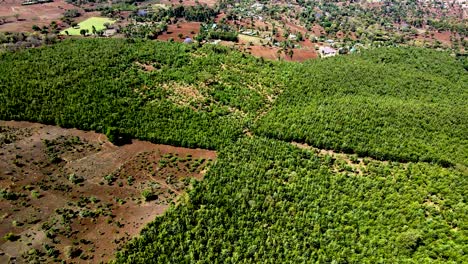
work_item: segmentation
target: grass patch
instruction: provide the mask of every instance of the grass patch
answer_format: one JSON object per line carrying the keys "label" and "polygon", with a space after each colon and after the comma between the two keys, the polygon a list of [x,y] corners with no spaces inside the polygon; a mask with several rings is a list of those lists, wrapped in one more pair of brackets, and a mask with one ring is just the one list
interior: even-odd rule
{"label": "grass patch", "polygon": [[261,38],[254,36],[250,36],[242,34],[239,34],[238,37],[240,41],[248,43],[250,42],[251,43],[254,45],[261,45],[265,43],[267,43],[267,41]]}
{"label": "grass patch", "polygon": [[102,17],[91,17],[86,20],[79,23],[77,27],[75,28],[71,27],[59,33],[65,35],[66,35],[66,31],[68,31],[69,35],[80,35],[80,31],[83,29],[87,29],[91,34],[93,25],[95,27],[97,31],[102,30],[106,29],[105,28],[104,24],[107,23],[111,24],[115,23],[115,21],[111,19]]}

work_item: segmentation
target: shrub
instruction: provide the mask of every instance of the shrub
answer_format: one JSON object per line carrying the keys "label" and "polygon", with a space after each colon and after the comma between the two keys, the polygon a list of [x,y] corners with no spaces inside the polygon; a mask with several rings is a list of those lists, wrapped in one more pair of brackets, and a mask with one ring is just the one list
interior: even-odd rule
{"label": "shrub", "polygon": [[141,194],[144,200],[145,201],[149,201],[157,199],[157,195],[155,194],[154,193],[151,189],[146,189],[141,193],[143,194]]}
{"label": "shrub", "polygon": [[3,236],[4,240],[8,241],[12,241],[12,242],[17,240],[21,237],[20,236],[15,234],[11,232],[7,233],[4,237]]}

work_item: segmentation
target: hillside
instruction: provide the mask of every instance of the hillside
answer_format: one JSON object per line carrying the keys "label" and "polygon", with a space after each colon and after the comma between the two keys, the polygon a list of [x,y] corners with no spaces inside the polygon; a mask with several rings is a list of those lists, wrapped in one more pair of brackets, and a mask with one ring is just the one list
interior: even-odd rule
{"label": "hillside", "polygon": [[180,205],[159,218],[142,231],[141,237],[129,243],[127,249],[118,255],[116,263],[175,263],[192,262],[227,263],[297,263],[308,262],[331,263],[375,263],[379,262],[438,263],[446,262],[457,263],[466,262],[467,238],[466,191],[467,179],[461,172],[421,163],[415,164],[384,164],[373,161],[367,164],[362,175],[350,171],[345,163],[327,156],[320,158],[310,151],[301,150],[286,143],[263,139],[255,140],[245,139],[222,151],[215,166]]}
{"label": "hillside", "polygon": [[468,136],[468,106],[468,74],[461,64],[447,54],[428,50],[401,48],[374,49],[361,55],[309,62],[295,67],[289,79],[288,87],[268,114],[256,124],[254,131],[263,135],[287,141],[305,142],[316,147],[354,153],[363,156],[370,156],[383,160],[436,162],[444,165],[457,164],[468,165]]}
{"label": "hillside", "polygon": [[266,61],[220,46],[112,39],[70,39],[52,46],[0,54],[0,120],[24,120],[106,133],[111,140],[134,138],[176,146],[217,150],[217,159],[200,182],[195,182],[168,211],[147,226],[138,237],[127,243],[116,256],[115,263],[171,263],[194,262],[219,263],[294,263],[303,262],[346,263],[406,262],[411,263],[462,263],[468,261],[467,177],[468,155],[468,75],[461,62],[447,53],[417,48],[379,48],[352,55],[300,63]]}
{"label": "hillside", "polygon": [[103,132],[116,128],[121,134],[155,142],[190,147],[217,149],[233,142],[246,130],[252,128],[254,133],[283,140],[303,142],[318,147],[373,157],[384,160],[437,162],[444,165],[468,164],[468,137],[468,88],[468,76],[461,63],[445,53],[415,48],[396,48],[378,49],[356,55],[304,63],[268,62],[221,47],[208,45],[199,48],[195,45],[142,41],[135,43],[118,39],[67,40],[55,46],[1,55],[0,68],[1,105],[0,118],[31,121]]}
{"label": "hillside", "polygon": [[266,107],[282,88],[281,76],[275,74],[275,63],[263,61],[237,53],[228,52],[227,48],[211,46],[200,48],[193,46],[144,41],[133,43],[120,39],[68,40],[55,46],[0,55],[0,106],[0,118],[32,121],[69,127],[105,132],[110,128],[117,128],[120,134],[160,143],[214,149],[232,142],[241,135],[246,123]]}

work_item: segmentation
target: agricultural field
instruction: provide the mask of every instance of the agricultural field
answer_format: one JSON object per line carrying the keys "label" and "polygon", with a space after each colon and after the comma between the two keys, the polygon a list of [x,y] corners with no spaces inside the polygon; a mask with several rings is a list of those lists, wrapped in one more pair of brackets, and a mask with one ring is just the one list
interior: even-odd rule
{"label": "agricultural field", "polygon": [[158,40],[162,40],[166,41],[170,39],[172,39],[177,42],[182,42],[188,37],[192,39],[199,33],[200,29],[200,23],[198,22],[182,22],[184,23],[173,24],[168,26],[167,30],[162,34],[157,37]]}
{"label": "agricultural field", "polygon": [[77,26],[66,29],[60,32],[60,34],[65,35],[80,35],[82,30],[86,30],[90,35],[93,31],[93,26],[96,31],[100,31],[106,29],[105,24],[109,24],[110,25],[114,23],[115,23],[115,21],[111,19],[103,17],[91,17],[79,23],[78,24]]}
{"label": "agricultural field", "polygon": [[9,259],[15,258],[21,262],[50,262],[66,259],[75,263],[84,263],[106,261],[113,257],[117,249],[155,218],[169,208],[195,180],[200,180],[210,164],[216,157],[215,152],[180,148],[137,141],[118,147],[109,142],[104,135],[25,122],[0,122],[0,187],[1,191],[0,210],[0,235],[3,239],[0,243],[0,262],[7,263]]}

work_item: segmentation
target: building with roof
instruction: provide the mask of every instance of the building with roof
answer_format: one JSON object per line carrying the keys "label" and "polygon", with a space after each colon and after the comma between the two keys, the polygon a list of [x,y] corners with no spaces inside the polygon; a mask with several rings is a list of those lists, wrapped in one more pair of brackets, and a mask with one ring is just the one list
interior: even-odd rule
{"label": "building with roof", "polygon": [[322,58],[327,57],[331,57],[336,55],[337,54],[337,50],[327,46],[322,46],[324,47],[320,47],[319,50],[320,55]]}

